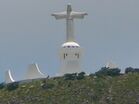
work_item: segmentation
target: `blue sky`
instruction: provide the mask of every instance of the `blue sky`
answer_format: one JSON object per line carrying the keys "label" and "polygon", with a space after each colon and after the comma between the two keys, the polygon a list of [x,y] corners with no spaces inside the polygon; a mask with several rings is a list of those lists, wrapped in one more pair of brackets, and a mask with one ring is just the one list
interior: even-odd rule
{"label": "blue sky", "polygon": [[88,16],[83,20],[76,20],[75,25],[75,36],[78,43],[82,46],[84,50],[84,54],[82,60],[82,69],[88,73],[97,71],[109,61],[110,61],[116,64],[123,70],[129,66],[135,67],[139,67],[139,12],[139,0],[0,0],[0,81],[4,81],[4,72],[9,69],[11,69],[15,79],[18,80],[22,79],[24,77],[28,64],[38,63],[42,72],[54,76],[59,71],[60,67],[60,63],[58,55],[59,50],[61,45],[65,40],[66,35],[65,28],[65,20],[57,21],[51,16],[51,13],[59,11],[65,11],[67,3],[71,3],[74,10],[79,11],[84,11],[88,13]]}

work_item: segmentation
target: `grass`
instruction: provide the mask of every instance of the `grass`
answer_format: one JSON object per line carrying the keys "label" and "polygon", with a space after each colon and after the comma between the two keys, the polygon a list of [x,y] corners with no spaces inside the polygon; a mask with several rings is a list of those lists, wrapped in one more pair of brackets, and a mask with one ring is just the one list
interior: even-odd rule
{"label": "grass", "polygon": [[139,74],[137,73],[131,73],[127,74],[113,77],[107,76],[95,77],[91,76],[87,76],[83,79],[79,80],[66,80],[62,77],[46,79],[41,79],[31,81],[33,82],[18,84],[20,85],[16,88],[11,90],[8,90],[8,85],[6,85],[2,88],[1,86],[0,93],[0,104],[139,104]]}

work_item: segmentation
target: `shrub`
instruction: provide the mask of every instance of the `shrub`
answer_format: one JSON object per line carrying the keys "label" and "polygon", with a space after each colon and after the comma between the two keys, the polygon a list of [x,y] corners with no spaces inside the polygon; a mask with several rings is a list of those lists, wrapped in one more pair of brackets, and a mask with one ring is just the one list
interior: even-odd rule
{"label": "shrub", "polygon": [[120,69],[116,68],[112,69],[108,69],[108,75],[113,76],[120,75]]}
{"label": "shrub", "polygon": [[85,72],[82,72],[78,74],[77,79],[79,80],[84,79],[85,75]]}
{"label": "shrub", "polygon": [[5,84],[3,83],[0,84],[0,89],[3,89],[5,86]]}
{"label": "shrub", "polygon": [[102,75],[106,76],[105,75],[113,76],[120,75],[120,71],[122,71],[118,68],[115,68],[111,69],[106,67],[102,67],[99,71],[94,74],[97,76],[104,76]]}
{"label": "shrub", "polygon": [[134,72],[139,73],[139,68],[135,68],[134,71]]}
{"label": "shrub", "polygon": [[129,67],[125,69],[125,73],[127,74],[128,73],[136,73],[134,72],[139,73],[139,68],[135,68]]}
{"label": "shrub", "polygon": [[71,74],[65,74],[64,77],[65,80],[75,80],[77,77],[77,73],[73,73]]}
{"label": "shrub", "polygon": [[89,76],[90,77],[94,77],[96,75],[94,73],[90,73]]}
{"label": "shrub", "polygon": [[7,84],[7,90],[11,91],[14,90],[18,88],[19,84],[18,82],[13,82],[15,83],[11,83]]}
{"label": "shrub", "polygon": [[44,89],[52,89],[54,86],[54,84],[50,83],[46,83],[48,84],[44,83],[40,86]]}
{"label": "shrub", "polygon": [[125,69],[125,72],[126,74],[130,72],[133,73],[134,72],[134,68],[130,67],[129,67]]}
{"label": "shrub", "polygon": [[106,67],[102,67],[99,71],[95,72],[95,74],[96,76],[107,75],[107,68]]}

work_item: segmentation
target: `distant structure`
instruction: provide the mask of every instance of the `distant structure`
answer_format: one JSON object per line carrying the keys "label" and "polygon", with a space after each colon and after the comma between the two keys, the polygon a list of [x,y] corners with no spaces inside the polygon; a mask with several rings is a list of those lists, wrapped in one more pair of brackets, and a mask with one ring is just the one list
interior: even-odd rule
{"label": "distant structure", "polygon": [[106,66],[106,68],[113,69],[118,68],[118,66],[117,65],[112,63],[113,62],[108,62]]}
{"label": "distant structure", "polygon": [[5,72],[5,82],[6,84],[15,82],[15,81],[12,76],[11,73],[11,71],[9,70]]}
{"label": "distant structure", "polygon": [[81,55],[82,51],[80,46],[76,41],[75,43],[74,32],[74,19],[83,19],[86,14],[87,16],[87,13],[83,12],[76,12],[72,11],[72,8],[70,4],[68,4],[67,7],[67,11],[58,13],[53,13],[52,16],[54,16],[57,20],[61,19],[65,19],[66,21],[66,30],[67,34],[66,37],[66,41],[62,46],[60,50],[60,58],[62,62],[62,66],[60,70],[60,73],[58,74],[62,75],[68,73],[72,73],[79,72],[81,71],[80,64]]}
{"label": "distant structure", "polygon": [[26,79],[35,79],[42,78],[46,78],[46,77],[40,70],[37,64],[30,64],[27,71],[25,78]]}

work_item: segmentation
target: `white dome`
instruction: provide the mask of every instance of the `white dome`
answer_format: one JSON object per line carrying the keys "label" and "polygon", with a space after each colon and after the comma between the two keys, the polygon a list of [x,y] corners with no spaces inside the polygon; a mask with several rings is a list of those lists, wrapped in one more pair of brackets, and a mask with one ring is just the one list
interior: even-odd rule
{"label": "white dome", "polygon": [[71,48],[77,48],[81,46],[77,43],[75,42],[67,42],[63,44],[62,47],[64,48],[68,47],[67,48],[73,47]]}

